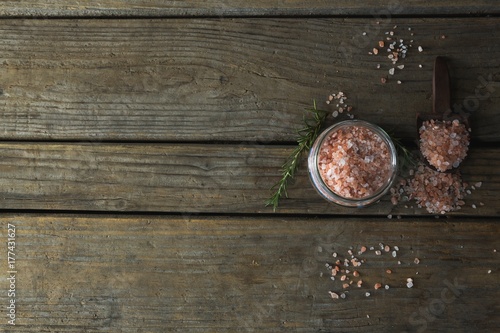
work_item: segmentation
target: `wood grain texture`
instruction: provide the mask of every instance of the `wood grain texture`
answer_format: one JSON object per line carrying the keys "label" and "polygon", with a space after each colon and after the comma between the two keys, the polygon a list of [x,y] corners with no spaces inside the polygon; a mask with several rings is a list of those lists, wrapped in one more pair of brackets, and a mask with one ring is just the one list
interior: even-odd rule
{"label": "wood grain texture", "polygon": [[359,15],[367,16],[394,15],[445,15],[470,14],[490,14],[499,13],[499,9],[495,0],[478,0],[471,5],[470,1],[460,0],[455,1],[443,0],[434,0],[430,6],[428,2],[417,0],[410,0],[403,3],[396,1],[391,2],[375,1],[351,1],[347,0],[321,1],[288,0],[275,2],[263,0],[244,1],[240,0],[216,0],[204,1],[200,0],[182,1],[162,1],[158,0],[148,1],[134,0],[120,1],[108,0],[104,1],[88,0],[74,4],[63,0],[37,1],[30,0],[21,2],[15,1],[2,1],[0,5],[0,15],[7,17],[13,16],[34,17],[59,17],[64,16],[119,17],[159,17],[166,16],[170,17],[213,16],[237,16],[318,15],[354,16]]}
{"label": "wood grain texture", "polygon": [[[57,144],[1,143],[0,148],[0,209],[13,209],[92,211],[224,213],[271,213],[272,209],[263,205],[271,194],[270,187],[280,179],[280,167],[293,149],[289,147],[258,145],[221,145],[117,144]],[[307,176],[305,163],[303,163],[294,183],[288,189],[289,198],[282,200],[278,212],[290,214],[335,214],[387,216],[429,214],[412,204],[393,206],[388,196],[384,197],[380,203],[363,209],[343,208],[327,203],[316,193]],[[464,180],[473,184],[482,180],[483,186],[466,199],[467,205],[453,215],[480,216],[499,216],[500,169],[491,166],[498,165],[500,158],[500,149],[482,149],[474,147],[462,167]],[[476,204],[477,209],[472,209],[471,204]],[[481,201],[485,206],[478,206]]]}
{"label": "wood grain texture", "polygon": [[[500,8],[496,0],[450,0],[392,2],[349,0],[321,1],[290,0],[96,1],[0,1],[0,211],[0,240],[4,253],[15,252],[15,266],[9,267],[4,255],[0,265],[0,331],[29,333],[280,332],[493,332],[500,327],[499,243],[500,189],[500,67]],[[431,110],[432,65],[436,56],[445,56],[450,66],[453,106],[471,115],[473,144],[462,169],[464,181],[484,183],[468,197],[462,210],[437,219],[411,202],[393,206],[387,195],[376,205],[363,209],[342,208],[325,202],[311,186],[304,163],[275,214],[264,204],[271,194],[270,188],[280,177],[280,167],[292,150],[296,129],[301,127],[304,110],[316,99],[322,108],[333,111],[325,102],[329,93],[345,91],[357,117],[378,124],[402,138],[412,140],[416,134],[415,114]],[[377,57],[368,53],[392,32],[413,46],[393,77],[387,73],[392,66],[383,48]],[[331,281],[329,265],[337,259],[352,258],[348,251],[365,262],[358,268],[364,285],[343,289],[342,282],[359,280],[344,270],[348,280]],[[11,274],[15,274],[16,326],[7,325],[7,310]],[[15,248],[8,241],[11,226],[16,227]],[[332,300],[328,292],[346,293],[346,299]],[[373,290],[376,282],[389,285],[390,289]],[[377,255],[381,242],[392,248]],[[414,288],[405,286],[408,277],[413,278]],[[369,251],[359,255],[362,246]]]}
{"label": "wood grain texture", "polygon": [[[378,22],[374,19],[342,19],[257,18],[249,19],[81,20],[0,20],[0,123],[0,140],[69,140],[203,142],[226,141],[290,142],[295,139],[295,130],[301,127],[304,110],[316,99],[321,107],[334,111],[324,103],[330,93],[345,92],[358,117],[395,130],[397,136],[410,138],[415,136],[415,114],[431,110],[432,63],[437,55],[448,56],[451,72],[453,102],[472,115],[473,136],[476,141],[499,142],[500,114],[500,74],[498,63],[500,50],[500,18],[420,19],[391,19]],[[406,65],[393,76],[387,75],[392,63],[381,53],[377,56],[367,54],[391,30],[408,42],[414,41],[406,59],[397,63]],[[380,83],[380,77],[390,76],[387,84]],[[416,51],[419,45],[424,47],[424,53]]]}
{"label": "wood grain texture", "polygon": [[[16,282],[17,320],[14,328],[1,323],[4,332],[208,332],[316,332],[320,331],[359,332],[414,332],[425,329],[429,332],[452,332],[493,331],[499,326],[500,266],[498,233],[500,226],[496,220],[465,220],[405,219],[401,221],[370,219],[243,218],[180,216],[160,217],[154,216],[4,215],[0,219],[0,225],[14,224],[16,228]],[[331,300],[328,291],[343,292],[340,281],[331,281],[326,263],[333,264],[332,252],[338,253],[338,258],[348,257],[349,248],[365,261],[358,269],[363,281],[362,287],[348,287],[346,299]],[[399,248],[396,259],[386,252],[379,256],[370,250],[359,256],[357,252],[362,246],[379,248],[379,243]],[[372,288],[378,282],[389,285],[389,290]],[[7,279],[1,278],[0,284],[2,291],[9,287]],[[406,288],[407,277],[413,278],[414,288]],[[4,306],[10,300],[2,292],[0,302]],[[0,235],[6,241],[6,228],[2,227]],[[7,270],[2,259],[2,273]],[[384,273],[389,267],[393,274]]]}

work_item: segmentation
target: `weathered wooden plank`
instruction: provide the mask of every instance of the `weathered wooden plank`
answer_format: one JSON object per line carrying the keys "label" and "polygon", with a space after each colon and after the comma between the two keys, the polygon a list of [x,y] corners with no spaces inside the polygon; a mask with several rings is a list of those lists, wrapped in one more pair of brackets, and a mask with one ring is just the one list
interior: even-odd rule
{"label": "weathered wooden plank", "polygon": [[314,15],[338,15],[342,16],[363,15],[381,16],[392,15],[440,15],[475,14],[492,14],[499,13],[499,9],[494,0],[480,0],[473,3],[463,0],[452,1],[446,0],[436,0],[431,4],[418,0],[410,0],[403,3],[396,1],[388,3],[381,1],[372,1],[368,3],[361,1],[338,0],[334,1],[308,1],[300,0],[273,2],[264,0],[244,1],[227,0],[205,1],[200,0],[184,1],[141,1],[137,0],[121,1],[114,1],[110,0],[102,1],[88,0],[82,3],[75,4],[60,0],[44,1],[31,0],[20,3],[16,1],[3,1],[0,5],[0,15],[7,17],[12,16],[35,17],[90,16],[94,17],[113,16],[135,17],[190,16],[239,16]]}
{"label": "weathered wooden plank", "polygon": [[[497,109],[500,104],[499,72],[500,36],[491,32],[500,30],[500,18],[420,19],[390,19],[376,23],[377,19],[279,19],[252,19],[86,20],[0,20],[0,90],[0,139],[9,140],[232,141],[289,142],[295,139],[295,130],[301,126],[303,111],[315,98],[323,108],[334,109],[322,103],[330,93],[342,90],[348,95],[358,117],[395,129],[399,137],[415,136],[415,113],[430,110],[432,66],[435,55],[449,56],[452,76],[454,104],[465,105],[471,110],[474,140],[499,141],[500,114]],[[414,41],[406,59],[397,63],[406,65],[393,76],[387,74],[392,63],[383,55],[374,56],[367,53],[392,30],[407,42]],[[381,76],[390,76],[387,84],[380,83]],[[420,53],[416,50],[419,45],[425,49]]]}
{"label": "weathered wooden plank", "polygon": [[[1,143],[0,148],[0,209],[13,209],[152,212],[266,213],[273,210],[263,204],[271,196],[270,186],[280,179],[280,167],[294,147],[252,145],[90,144],[63,144]],[[492,166],[498,165],[500,158],[500,149],[482,149],[473,147],[463,166],[463,179],[473,184],[482,180],[483,186],[467,199],[467,205],[457,215],[499,216],[500,169]],[[289,187],[289,199],[282,200],[278,213],[373,215],[403,215],[426,214],[424,210],[415,207],[393,206],[387,196],[374,206],[361,209],[343,208],[327,203],[313,189],[303,164],[294,184]],[[475,203],[478,209],[470,208]],[[478,206],[481,201],[485,206]]]}
{"label": "weathered wooden plank", "polygon": [[[499,326],[500,265],[498,236],[500,224],[493,220],[461,220],[407,219],[400,221],[342,218],[330,219],[282,218],[278,219],[256,218],[169,216],[120,216],[6,215],[0,217],[2,244],[7,243],[7,227],[10,223],[16,227],[15,297],[8,297],[5,292],[0,295],[4,323],[0,324],[4,332],[235,332],[281,332],[286,331],[307,332],[330,331],[349,332],[416,331],[492,332]],[[342,288],[340,279],[332,281],[325,263],[334,264],[333,251],[339,259],[350,258],[349,249],[364,263],[357,268],[363,283],[361,287]],[[7,326],[6,308],[11,298],[16,300],[16,326]],[[400,248],[395,259],[389,251],[377,256],[369,247],[379,248],[379,243]],[[1,290],[9,290],[6,261],[2,260]],[[347,292],[346,299],[331,300],[328,291]],[[390,289],[373,290],[377,282],[389,285]],[[410,289],[405,285],[411,276],[414,286]],[[368,252],[357,254],[362,246],[368,247]],[[356,280],[349,272],[346,277]]]}

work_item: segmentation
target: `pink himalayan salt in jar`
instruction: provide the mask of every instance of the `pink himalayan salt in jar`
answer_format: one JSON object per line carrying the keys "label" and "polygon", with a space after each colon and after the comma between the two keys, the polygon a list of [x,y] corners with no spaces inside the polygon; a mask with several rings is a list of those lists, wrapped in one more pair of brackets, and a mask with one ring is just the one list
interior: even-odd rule
{"label": "pink himalayan salt in jar", "polygon": [[319,135],[311,148],[308,159],[309,174],[313,185],[320,195],[330,202],[349,207],[363,207],[378,201],[390,188],[396,177],[397,171],[397,153],[394,144],[387,133],[377,126],[368,122],[359,120],[348,120],[337,123],[328,128]]}

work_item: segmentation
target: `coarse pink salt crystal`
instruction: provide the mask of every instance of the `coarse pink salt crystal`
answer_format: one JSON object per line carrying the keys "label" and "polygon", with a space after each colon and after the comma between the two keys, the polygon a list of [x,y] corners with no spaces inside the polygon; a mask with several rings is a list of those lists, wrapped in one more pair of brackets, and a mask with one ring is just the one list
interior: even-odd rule
{"label": "coarse pink salt crystal", "polygon": [[466,194],[465,185],[462,180],[460,173],[445,173],[436,171],[424,165],[420,165],[415,173],[408,186],[404,190],[408,196],[416,200],[419,207],[423,207],[430,213],[439,214],[445,214],[446,212],[458,210],[464,204],[463,200]]}
{"label": "coarse pink salt crystal", "polygon": [[319,151],[319,162],[318,167],[321,177],[330,189],[338,195],[345,198],[355,199],[359,199],[371,196],[378,192],[387,182],[391,175],[392,170],[391,157],[391,153],[387,144],[380,136],[369,129],[361,126],[342,127],[329,135],[325,140]]}
{"label": "coarse pink salt crystal", "polygon": [[332,299],[339,299],[339,295],[337,293],[330,291],[329,292],[329,293]]}
{"label": "coarse pink salt crystal", "polygon": [[430,165],[434,167],[439,171],[443,172],[450,169],[458,167],[467,154],[469,143],[469,132],[464,124],[456,119],[452,121],[442,121],[436,120],[424,121],[419,129],[420,139],[420,150]]}

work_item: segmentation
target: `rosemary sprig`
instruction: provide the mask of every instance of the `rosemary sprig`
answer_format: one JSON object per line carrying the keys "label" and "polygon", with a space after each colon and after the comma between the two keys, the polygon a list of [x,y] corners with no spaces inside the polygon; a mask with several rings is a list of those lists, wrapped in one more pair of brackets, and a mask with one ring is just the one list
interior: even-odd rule
{"label": "rosemary sprig", "polygon": [[272,206],[275,212],[278,206],[280,198],[284,195],[288,198],[287,187],[289,181],[294,178],[295,174],[298,169],[300,160],[302,154],[310,149],[315,140],[318,136],[328,115],[327,111],[317,109],[316,101],[314,100],[312,109],[305,109],[312,114],[312,118],[309,118],[304,114],[304,127],[297,131],[298,136],[297,140],[298,146],[293,151],[281,168],[281,172],[282,178],[270,189],[275,191],[273,195],[266,202],[266,206]]}
{"label": "rosemary sprig", "polygon": [[401,141],[400,139],[394,137],[394,135],[390,135],[392,140],[394,143],[397,151],[399,163],[399,174],[403,174],[410,169],[416,168],[418,165],[418,160],[414,153],[407,148]]}

